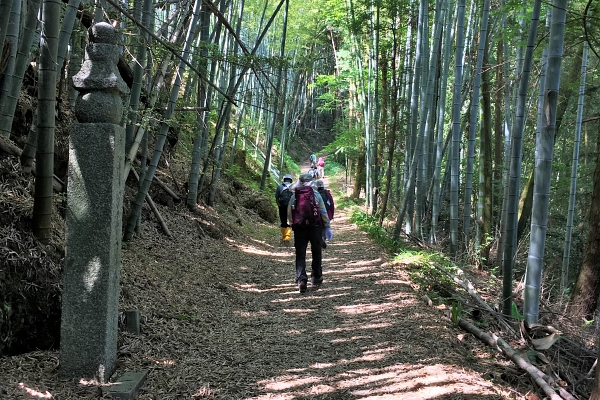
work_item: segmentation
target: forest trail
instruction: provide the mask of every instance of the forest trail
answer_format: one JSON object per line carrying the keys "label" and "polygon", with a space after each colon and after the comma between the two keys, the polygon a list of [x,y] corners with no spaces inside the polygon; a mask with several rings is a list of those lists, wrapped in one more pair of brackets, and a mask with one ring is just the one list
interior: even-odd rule
{"label": "forest trail", "polygon": [[[255,226],[250,241],[226,239],[227,246],[207,246],[200,256],[205,268],[191,270],[189,266],[175,263],[171,284],[179,288],[178,295],[163,305],[154,303],[155,310],[141,310],[147,316],[145,330],[150,341],[128,338],[131,348],[126,362],[131,369],[143,362],[151,362],[153,369],[142,393],[146,399],[198,398],[263,400],[270,399],[495,399],[510,398],[510,389],[490,383],[489,360],[479,359],[457,338],[464,333],[453,326],[441,311],[426,305],[412,288],[406,269],[388,262],[389,256],[353,224],[343,210],[337,210],[333,225],[334,237],[323,254],[323,284],[318,289],[310,286],[306,294],[300,294],[295,284],[294,249],[280,246],[278,226]],[[154,348],[144,351],[146,360],[136,356],[138,346]]]}
{"label": "forest trail", "polygon": [[[138,336],[120,332],[117,377],[127,370],[149,370],[148,378],[140,392],[140,399],[298,400],[471,399],[520,399],[525,398],[500,379],[499,365],[509,363],[481,349],[476,339],[453,326],[443,312],[426,304],[412,288],[407,266],[389,262],[389,255],[353,224],[344,210],[336,210],[333,226],[334,237],[323,254],[323,284],[318,289],[310,286],[306,294],[300,294],[294,282],[295,272],[293,247],[280,247],[278,226],[261,221],[243,226],[248,235],[227,236],[222,240],[200,238],[187,221],[191,216],[182,211],[171,216],[173,241],[151,230],[152,224],[144,225],[144,240],[135,241],[123,254],[121,309],[139,309],[142,316],[142,334]],[[0,361],[0,376],[7,379],[8,391],[0,392],[0,398],[31,399],[24,387],[37,393],[49,393],[56,399],[99,399],[97,387],[70,384],[56,380],[58,351],[44,351],[21,355],[37,367],[30,373],[11,369],[10,358]]]}

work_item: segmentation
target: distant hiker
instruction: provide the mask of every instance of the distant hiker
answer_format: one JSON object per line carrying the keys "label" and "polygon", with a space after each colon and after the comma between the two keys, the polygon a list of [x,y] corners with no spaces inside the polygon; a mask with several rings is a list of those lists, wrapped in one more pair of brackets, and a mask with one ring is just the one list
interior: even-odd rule
{"label": "distant hiker", "polygon": [[316,168],[317,167],[311,167],[308,172],[307,174],[310,175],[313,180],[316,179],[318,179],[318,172]]}
{"label": "distant hiker", "polygon": [[309,158],[311,169],[317,166],[317,158],[315,154],[311,154]]}
{"label": "distant hiker", "polygon": [[317,163],[317,169],[319,173],[319,177],[322,178],[324,178],[324,169],[325,161],[323,157],[319,157]]}
{"label": "distant hiker", "polygon": [[282,244],[287,245],[291,244],[291,237],[292,229],[288,223],[287,214],[287,210],[290,198],[292,197],[292,190],[291,186],[293,181],[293,175],[287,174],[283,176],[282,184],[277,187],[275,194],[276,201],[278,205],[280,221],[280,227],[282,238]]}
{"label": "distant hiker", "polygon": [[321,238],[323,229],[325,229],[327,240],[331,240],[333,236],[326,208],[322,198],[313,187],[313,178],[308,174],[302,174],[299,178],[299,182],[289,203],[288,210],[288,219],[291,223],[294,234],[294,243],[296,254],[295,264],[296,268],[296,280],[300,293],[306,293],[308,277],[306,273],[306,254],[308,243],[311,243],[312,263],[311,284],[318,287],[322,282],[322,259]]}
{"label": "distant hiker", "polygon": [[[329,218],[330,222],[334,219],[335,206],[332,195],[331,196],[330,190],[326,189],[322,180],[317,180],[315,183],[318,192],[322,198]],[[326,249],[327,245],[326,240],[326,230],[323,226],[322,235],[322,248]]]}

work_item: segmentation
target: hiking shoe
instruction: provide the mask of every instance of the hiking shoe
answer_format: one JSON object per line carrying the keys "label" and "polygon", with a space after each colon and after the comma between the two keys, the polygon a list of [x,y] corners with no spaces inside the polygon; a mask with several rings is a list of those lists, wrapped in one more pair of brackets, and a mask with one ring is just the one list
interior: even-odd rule
{"label": "hiking shoe", "polygon": [[320,286],[322,284],[323,280],[323,278],[322,277],[316,278],[315,277],[311,277],[311,284],[314,286]]}
{"label": "hiking shoe", "polygon": [[321,243],[321,245],[322,249],[326,249],[327,248],[327,244],[326,241],[323,240]]}
{"label": "hiking shoe", "polygon": [[298,286],[299,288],[299,292],[301,293],[305,293],[307,289],[307,281],[303,281],[305,280],[301,281],[300,281]]}

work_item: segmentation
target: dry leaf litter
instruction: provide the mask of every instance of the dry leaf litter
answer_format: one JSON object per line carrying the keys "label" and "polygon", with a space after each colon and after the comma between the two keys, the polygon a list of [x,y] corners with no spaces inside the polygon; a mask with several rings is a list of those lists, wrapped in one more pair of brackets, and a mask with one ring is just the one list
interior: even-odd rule
{"label": "dry leaf litter", "polygon": [[[120,311],[138,309],[142,317],[142,333],[138,336],[119,330],[118,362],[114,380],[127,371],[149,370],[148,378],[140,392],[139,399],[244,399],[248,400],[337,399],[383,400],[388,399],[543,399],[525,373],[457,327],[448,318],[447,306],[432,307],[422,300],[421,287],[410,279],[410,265],[390,261],[391,257],[352,224],[344,210],[337,210],[333,225],[334,237],[323,254],[324,282],[319,288],[309,287],[307,294],[300,294],[294,282],[294,251],[280,244],[278,224],[251,208],[241,206],[264,202],[265,198],[241,183],[230,180],[220,188],[217,209],[201,206],[191,213],[182,203],[159,207],[173,236],[171,240],[162,234],[150,211],[144,208],[141,234],[124,247],[121,280]],[[59,351],[37,351],[0,359],[0,399],[107,399],[96,382],[65,382],[58,380]],[[16,208],[32,206],[26,191],[9,203]]]}

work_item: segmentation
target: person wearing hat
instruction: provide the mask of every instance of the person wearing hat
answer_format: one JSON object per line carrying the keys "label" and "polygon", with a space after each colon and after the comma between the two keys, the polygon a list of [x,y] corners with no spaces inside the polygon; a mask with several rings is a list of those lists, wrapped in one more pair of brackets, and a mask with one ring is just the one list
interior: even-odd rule
{"label": "person wearing hat", "polygon": [[[325,188],[323,180],[319,180],[315,181],[315,185],[319,194],[320,194],[324,202],[330,222],[333,220],[334,216],[335,206],[333,198],[331,194],[330,190]],[[326,249],[327,245],[326,240],[326,230],[327,229],[323,228],[322,237],[322,248]]]}
{"label": "person wearing hat", "polygon": [[[301,174],[298,182],[294,184],[295,189],[288,206],[288,219],[291,223],[294,234],[296,280],[300,293],[305,293],[307,289],[307,285],[308,277],[306,271],[306,254],[308,243],[311,243],[312,265],[311,282],[313,286],[318,286],[323,282],[322,273],[322,252],[321,241],[323,228],[325,229],[327,240],[331,240],[333,236],[326,208],[322,198],[313,185],[313,178],[308,174]],[[303,203],[307,199],[316,201],[315,205],[318,205],[318,212],[314,217],[312,212],[309,213],[312,218],[305,219],[306,215],[302,215]]]}
{"label": "person wearing hat", "polygon": [[275,193],[275,197],[278,207],[280,220],[281,240],[283,245],[288,246],[291,242],[291,237],[292,229],[287,220],[287,210],[289,201],[292,196],[292,189],[291,187],[293,180],[292,174],[285,174],[282,180],[282,184],[278,186]]}

